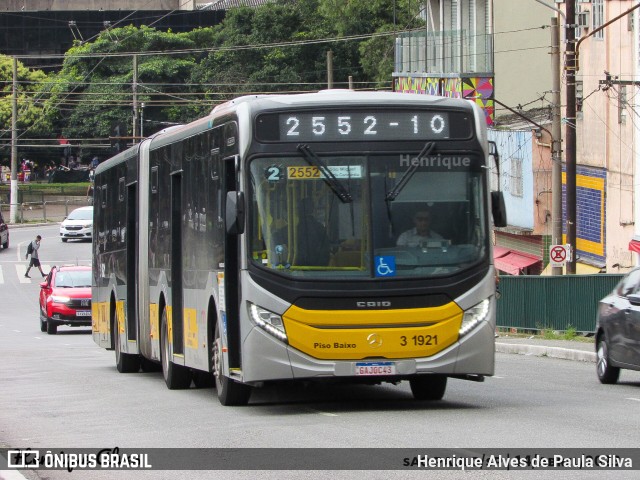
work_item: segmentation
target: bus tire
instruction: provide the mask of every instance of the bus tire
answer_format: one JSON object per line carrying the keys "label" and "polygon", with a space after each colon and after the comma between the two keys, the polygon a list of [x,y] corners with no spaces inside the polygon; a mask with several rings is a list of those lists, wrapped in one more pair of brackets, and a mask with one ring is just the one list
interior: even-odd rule
{"label": "bus tire", "polygon": [[216,324],[214,342],[212,348],[213,366],[216,390],[218,398],[221,404],[225,406],[242,406],[247,405],[252,391],[250,386],[239,383],[224,375],[224,371],[222,349],[219,328]]}
{"label": "bus tire", "polygon": [[121,373],[137,373],[140,368],[140,360],[139,355],[123,353],[120,346],[120,334],[117,321],[114,324],[114,347],[117,371]]}
{"label": "bus tire", "polygon": [[143,372],[148,373],[154,372],[158,372],[162,370],[161,364],[159,362],[147,359],[148,358],[141,357],[140,360],[140,365]]}
{"label": "bus tire", "polygon": [[212,373],[199,370],[193,370],[193,378],[194,384],[196,388],[211,388],[215,387],[215,379]]}
{"label": "bus tire", "polygon": [[443,375],[427,374],[413,376],[410,380],[410,385],[413,395],[416,400],[421,400],[436,401],[442,399],[446,390],[447,382],[447,377]]}
{"label": "bus tire", "polygon": [[161,360],[163,376],[166,384],[169,389],[186,389],[190,387],[192,379],[191,370],[181,365],[176,364],[171,361],[171,357],[170,346],[168,338],[168,323],[167,319],[166,308],[162,310],[161,327]]}

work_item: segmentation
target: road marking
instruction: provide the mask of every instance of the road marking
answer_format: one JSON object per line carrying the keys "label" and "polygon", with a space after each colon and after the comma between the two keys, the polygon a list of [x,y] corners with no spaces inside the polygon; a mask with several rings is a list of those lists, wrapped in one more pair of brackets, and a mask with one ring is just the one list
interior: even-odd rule
{"label": "road marking", "polygon": [[637,398],[629,397],[625,399],[629,400],[636,401],[640,402],[640,398]]}
{"label": "road marking", "polygon": [[[20,283],[32,283],[33,278],[27,278],[24,276],[27,270],[28,264],[16,264],[15,266],[18,279]],[[37,280],[40,273],[37,267],[32,267],[30,271],[30,275],[36,275],[35,280]],[[47,272],[51,270],[51,265],[43,264],[41,265],[43,272]],[[43,276],[39,278],[44,278]]]}

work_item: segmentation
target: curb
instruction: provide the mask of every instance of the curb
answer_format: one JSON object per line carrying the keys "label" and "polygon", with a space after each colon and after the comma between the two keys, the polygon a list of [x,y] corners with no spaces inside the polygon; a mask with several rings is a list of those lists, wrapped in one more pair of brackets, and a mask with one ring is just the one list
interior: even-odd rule
{"label": "curb", "polygon": [[555,358],[585,362],[596,363],[596,353],[587,351],[570,349],[558,347],[553,347],[534,345],[516,344],[502,343],[496,342],[495,346],[497,353],[506,353],[528,355],[538,356],[542,357],[545,356]]}

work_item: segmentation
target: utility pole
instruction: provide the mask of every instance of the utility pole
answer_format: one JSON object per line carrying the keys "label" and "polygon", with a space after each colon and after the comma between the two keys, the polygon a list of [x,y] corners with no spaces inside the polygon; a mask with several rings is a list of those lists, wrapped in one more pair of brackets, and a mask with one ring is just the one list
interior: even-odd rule
{"label": "utility pole", "polygon": [[17,147],[17,93],[18,89],[17,72],[17,59],[13,56],[12,63],[13,76],[12,89],[12,110],[11,133],[11,166],[10,189],[10,223],[17,223],[18,186],[17,179],[18,152]]}
{"label": "utility pole", "polygon": [[134,138],[138,137],[138,101],[137,92],[138,72],[138,68],[137,55],[133,54],[133,78],[132,82],[133,98],[133,122],[132,135]]}
{"label": "utility pole", "polygon": [[327,50],[327,77],[328,89],[332,89],[333,87],[333,53],[330,49],[328,52]]}
{"label": "utility pole", "polygon": [[565,132],[566,146],[565,158],[566,162],[566,239],[571,252],[566,265],[566,274],[576,274],[576,257],[577,253],[576,238],[576,148],[576,112],[575,79],[576,75],[575,40],[575,4],[573,0],[568,0],[566,4],[566,81],[566,128]]}
{"label": "utility pole", "polygon": [[[551,153],[552,159],[552,245],[562,245],[562,163],[561,120],[560,69],[560,40],[559,23],[557,17],[551,17],[551,52],[552,74],[552,149]],[[552,275],[562,275],[563,267],[552,267],[551,271]]]}

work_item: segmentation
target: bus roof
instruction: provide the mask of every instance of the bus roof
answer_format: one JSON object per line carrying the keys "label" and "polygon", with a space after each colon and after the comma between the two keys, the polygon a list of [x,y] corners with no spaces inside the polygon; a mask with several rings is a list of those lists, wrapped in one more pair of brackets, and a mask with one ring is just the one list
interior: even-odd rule
{"label": "bus roof", "polygon": [[[196,120],[188,124],[169,127],[157,133],[145,141],[151,141],[150,150],[173,143],[176,139],[190,136],[211,128],[217,118],[225,117],[233,114],[244,115],[251,115],[263,110],[272,110],[284,108],[316,107],[321,106],[327,108],[347,106],[353,107],[374,105],[378,107],[409,106],[427,107],[432,106],[456,108],[473,109],[473,101],[422,94],[402,93],[383,91],[364,92],[345,89],[332,89],[316,92],[293,94],[251,95],[239,97],[216,106],[208,116]],[[140,143],[104,162],[96,169],[96,174],[137,154]]]}

